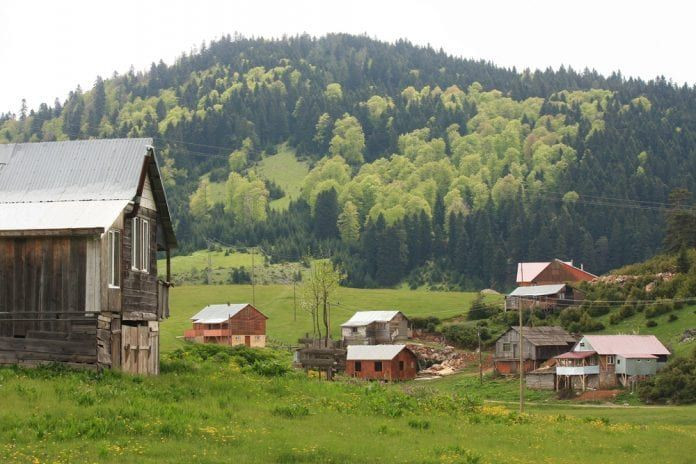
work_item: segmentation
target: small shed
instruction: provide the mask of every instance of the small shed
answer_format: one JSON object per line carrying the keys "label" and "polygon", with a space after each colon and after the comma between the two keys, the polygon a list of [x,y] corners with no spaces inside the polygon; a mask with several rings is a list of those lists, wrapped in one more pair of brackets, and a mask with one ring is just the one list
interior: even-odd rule
{"label": "small shed", "polygon": [[565,283],[554,284],[526,286],[517,287],[515,290],[505,297],[505,310],[513,310],[530,308],[551,309],[559,307],[569,306],[583,300],[585,296],[583,292]]}
{"label": "small shed", "polygon": [[555,388],[556,369],[555,365],[547,365],[534,370],[526,374],[524,378],[527,388],[545,390],[554,390]]}
{"label": "small shed", "polygon": [[416,377],[418,371],[417,356],[405,345],[349,345],[347,349],[346,374],[363,379],[374,380],[409,380]]}
{"label": "small shed", "polygon": [[200,343],[212,343],[230,345],[245,345],[251,347],[266,347],[266,323],[267,317],[252,305],[247,303],[229,304],[208,305],[192,317],[193,328],[186,331],[184,335],[185,339]]}
{"label": "small shed", "polygon": [[658,357],[650,354],[617,354],[616,361],[615,371],[617,375],[622,374],[629,376],[646,376],[655,375],[657,371],[657,363]]}

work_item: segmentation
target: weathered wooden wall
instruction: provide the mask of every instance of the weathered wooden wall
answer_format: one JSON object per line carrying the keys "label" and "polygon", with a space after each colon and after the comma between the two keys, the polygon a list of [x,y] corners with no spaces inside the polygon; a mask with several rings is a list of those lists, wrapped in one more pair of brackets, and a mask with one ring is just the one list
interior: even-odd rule
{"label": "weathered wooden wall", "polygon": [[13,237],[0,238],[0,363],[37,363],[41,362],[96,363],[96,315],[85,312],[96,308],[87,308],[86,275],[87,260],[86,253],[88,242],[94,241],[94,237],[77,236],[67,237],[44,236],[40,237]]}
{"label": "weathered wooden wall", "polygon": [[251,306],[247,306],[232,317],[229,321],[229,329],[231,335],[265,335],[266,331],[266,317],[257,310]]}
{"label": "weathered wooden wall", "polygon": [[132,218],[126,219],[124,223],[123,240],[123,265],[122,300],[122,320],[157,320],[157,307],[158,303],[157,290],[157,244],[156,240],[157,216],[156,212],[142,207],[138,210],[138,216],[150,221],[149,231],[150,239],[150,255],[148,272],[132,270]]}

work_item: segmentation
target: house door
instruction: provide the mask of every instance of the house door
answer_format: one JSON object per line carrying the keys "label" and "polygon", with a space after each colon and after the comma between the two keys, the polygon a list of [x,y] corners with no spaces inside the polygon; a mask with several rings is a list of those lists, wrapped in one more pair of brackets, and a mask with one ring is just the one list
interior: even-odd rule
{"label": "house door", "polygon": [[513,357],[514,359],[518,359],[519,358],[518,345],[519,344],[514,344],[512,345],[513,349]]}
{"label": "house door", "polygon": [[250,347],[251,345],[251,336],[247,335],[244,339],[245,342],[245,346]]}
{"label": "house door", "polygon": [[123,372],[134,374],[146,374],[155,375],[159,373],[159,323],[155,321],[139,321],[135,322],[127,321],[122,322],[121,364],[121,368]]}

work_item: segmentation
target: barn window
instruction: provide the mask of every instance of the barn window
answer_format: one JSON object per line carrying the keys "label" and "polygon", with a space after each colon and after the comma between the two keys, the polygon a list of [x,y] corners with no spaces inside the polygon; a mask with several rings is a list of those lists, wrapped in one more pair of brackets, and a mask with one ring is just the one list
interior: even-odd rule
{"label": "barn window", "polygon": [[375,361],[374,366],[374,370],[377,372],[381,372],[382,370],[382,362],[380,361]]}
{"label": "barn window", "polygon": [[120,231],[116,230],[110,230],[108,233],[109,261],[109,286],[117,288],[120,287]]}
{"label": "barn window", "polygon": [[507,352],[511,350],[511,348],[510,343],[503,343],[503,351]]}
{"label": "barn window", "polygon": [[134,217],[132,223],[132,269],[147,272],[149,272],[149,250],[150,244],[149,225],[149,221],[139,217]]}
{"label": "barn window", "polygon": [[361,371],[361,362],[359,361],[355,361],[354,365],[356,373]]}
{"label": "barn window", "polygon": [[607,359],[607,364],[609,365],[613,365],[615,363],[615,359],[613,355],[608,355],[606,359]]}
{"label": "barn window", "polygon": [[352,333],[356,333],[358,332],[358,328],[356,327],[352,327],[351,330]]}
{"label": "barn window", "polygon": [[399,370],[402,371],[404,370],[404,361],[399,361]]}

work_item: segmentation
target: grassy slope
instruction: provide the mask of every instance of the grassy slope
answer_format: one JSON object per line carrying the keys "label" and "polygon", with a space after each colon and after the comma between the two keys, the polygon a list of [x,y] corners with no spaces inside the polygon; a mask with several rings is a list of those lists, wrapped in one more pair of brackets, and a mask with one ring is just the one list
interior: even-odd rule
{"label": "grassy slope", "polygon": [[608,320],[609,315],[603,316],[599,318],[605,325],[605,330],[597,333],[606,334],[654,334],[676,354],[681,355],[687,354],[691,350],[696,348],[696,342],[684,343],[678,341],[686,328],[696,328],[696,306],[687,306],[679,310],[673,310],[670,314],[676,315],[678,319],[672,322],[668,322],[669,313],[652,319],[659,324],[655,327],[646,327],[646,319],[643,313],[639,313],[614,325],[610,324]]}
{"label": "grassy slope", "polygon": [[[422,316],[433,315],[443,318],[465,313],[468,309],[476,294],[461,292],[440,292],[416,291],[401,289],[363,289],[341,288],[336,295],[332,313],[332,325],[334,334],[338,336],[340,323],[344,322],[357,310],[377,310],[398,309],[410,316]],[[252,287],[248,285],[214,285],[212,286],[188,286],[174,287],[171,291],[171,318],[162,324],[161,343],[163,351],[183,343],[175,338],[190,326],[189,318],[207,304],[230,302],[252,302]],[[296,343],[297,339],[311,329],[311,316],[299,307],[299,285],[297,294],[298,300],[297,321],[293,321],[293,285],[258,285],[256,289],[256,306],[269,317],[267,329],[268,336],[286,343]]]}
{"label": "grassy slope", "polygon": [[[193,268],[200,270],[205,269],[208,265],[208,257],[210,257],[213,269],[225,268],[242,267],[251,268],[252,260],[252,255],[249,253],[230,253],[227,257],[223,251],[214,251],[200,250],[189,255],[173,257],[171,261],[171,269],[173,274],[177,274],[190,271]],[[164,259],[160,259],[157,264],[159,274],[162,275],[166,269],[166,263]],[[261,255],[255,254],[254,261],[256,266],[263,266],[265,258]]]}
{"label": "grassy slope", "polygon": [[270,203],[271,209],[280,210],[287,208],[291,199],[296,199],[299,197],[301,185],[303,180],[309,171],[307,164],[297,160],[294,150],[285,144],[278,146],[278,154],[264,158],[259,164],[257,171],[263,177],[273,181],[281,187],[285,192],[285,196]]}

